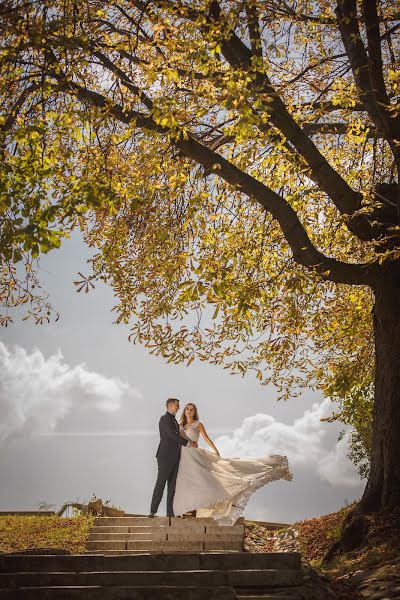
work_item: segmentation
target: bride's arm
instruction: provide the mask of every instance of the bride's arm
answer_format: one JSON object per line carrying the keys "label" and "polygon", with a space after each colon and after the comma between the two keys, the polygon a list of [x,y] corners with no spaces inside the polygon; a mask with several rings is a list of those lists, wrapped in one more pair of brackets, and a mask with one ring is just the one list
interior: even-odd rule
{"label": "bride's arm", "polygon": [[219,452],[214,444],[207,434],[207,433],[202,423],[198,423],[200,424],[196,427],[201,434],[203,438],[210,446],[215,452],[218,456],[220,456]]}
{"label": "bride's arm", "polygon": [[183,427],[180,426],[179,429],[180,437],[188,441],[188,447],[197,447],[197,443],[189,438],[186,434],[183,428]]}
{"label": "bride's arm", "polygon": [[181,437],[187,440],[191,440],[190,439],[186,434],[183,428],[181,426],[179,429],[179,433]]}

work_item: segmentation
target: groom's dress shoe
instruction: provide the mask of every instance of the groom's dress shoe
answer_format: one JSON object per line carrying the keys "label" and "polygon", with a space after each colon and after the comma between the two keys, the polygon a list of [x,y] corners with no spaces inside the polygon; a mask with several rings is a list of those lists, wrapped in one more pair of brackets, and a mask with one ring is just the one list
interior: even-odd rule
{"label": "groom's dress shoe", "polygon": [[154,518],[155,516],[155,514],[151,513],[148,515],[148,518]]}

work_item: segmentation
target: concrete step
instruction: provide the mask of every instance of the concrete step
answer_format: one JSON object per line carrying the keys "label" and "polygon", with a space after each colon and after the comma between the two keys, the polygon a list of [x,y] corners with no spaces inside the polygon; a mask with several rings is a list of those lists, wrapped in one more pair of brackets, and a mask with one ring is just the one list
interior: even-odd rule
{"label": "concrete step", "polygon": [[[240,534],[244,537],[244,525],[221,526],[215,525],[205,525],[206,533],[219,533],[217,532],[223,533],[236,534]],[[172,530],[179,529],[180,531],[180,526],[174,526]]]}
{"label": "concrete step", "polygon": [[[89,552],[83,552],[91,556],[95,555],[102,556],[136,556],[138,555],[143,556],[144,553],[149,556],[160,555],[173,554],[176,558],[178,555],[189,554],[198,554],[195,552],[168,552],[170,551],[162,552],[158,551],[150,552],[139,550],[92,550]],[[242,550],[223,550],[224,554],[237,554]],[[220,549],[215,550],[208,550],[207,554],[219,554],[223,551]]]}
{"label": "concrete step", "polygon": [[[146,526],[155,528],[158,527],[200,527],[205,526],[221,528],[227,528],[221,526],[212,518],[194,518],[190,517],[186,518],[172,517],[157,517],[153,518],[143,517],[96,517],[94,521],[94,526]],[[244,527],[244,520],[238,519],[236,523],[229,527]]]}
{"label": "concrete step", "polygon": [[182,542],[162,540],[139,540],[135,541],[88,541],[86,544],[86,549],[90,551],[93,550],[141,550],[147,552],[157,552],[167,550],[173,552],[200,552],[204,550],[204,542],[200,541],[188,541]]}
{"label": "concrete step", "polygon": [[[163,549],[165,550],[154,552],[147,552],[143,550],[125,550],[121,551],[119,550],[97,551],[85,551],[84,554],[90,555],[113,556],[125,556],[123,555],[131,556],[142,555],[146,554],[153,555],[151,554],[164,555],[184,555],[188,552],[181,552],[171,551],[167,549]],[[206,550],[208,554],[220,554],[222,551],[225,554],[236,554],[241,552],[243,550],[233,550],[217,548],[217,549]]]}
{"label": "concrete step", "polygon": [[243,544],[242,540],[216,540],[210,539],[206,540],[177,541],[175,540],[141,540],[90,541],[86,542],[86,549],[90,552],[94,551],[115,550],[141,550],[144,552],[206,552],[209,550],[232,550],[243,551]]}
{"label": "concrete step", "polygon": [[34,587],[67,586],[138,586],[142,587],[173,586],[178,587],[228,585],[228,577],[223,571],[198,571],[172,571],[168,572],[162,571],[149,572],[145,571],[133,572],[126,571],[122,572],[62,573],[30,573],[0,574],[0,588]]}
{"label": "concrete step", "polygon": [[167,540],[168,533],[159,530],[155,532],[131,533],[98,533],[94,529],[89,535],[87,541],[125,541],[145,540],[149,541],[153,540],[158,541]]}
{"label": "concrete step", "polygon": [[264,593],[256,595],[251,594],[251,595],[240,594],[236,594],[236,600],[304,600],[304,595],[284,595],[280,592],[277,594],[264,594]]}
{"label": "concrete step", "polygon": [[170,529],[166,531],[158,530],[151,532],[105,533],[99,533],[95,530],[89,534],[88,541],[120,541],[153,540],[158,541],[162,540],[177,541],[184,541],[188,540],[193,541],[242,541],[244,537],[240,534],[227,532],[225,533],[211,531],[207,533],[203,532],[197,532],[191,533],[190,538],[185,531],[175,531]]}
{"label": "concrete step", "polygon": [[244,527],[239,525],[240,526],[221,527],[217,526],[193,525],[186,525],[182,524],[178,526],[162,526],[158,527],[142,526],[96,526],[92,528],[91,533],[102,534],[123,534],[132,533],[156,536],[160,535],[161,536],[167,533],[191,536],[193,534],[199,534],[203,533],[221,535],[235,535],[244,537]]}
{"label": "concrete step", "polygon": [[[205,533],[193,533],[189,536],[191,540],[202,540],[206,542],[211,541],[224,541],[243,542],[243,535],[235,533],[227,532],[218,532],[210,531]],[[168,540],[174,541],[184,541],[188,539],[185,532],[181,532],[169,531],[167,535]]]}
{"label": "concrete step", "polygon": [[153,518],[143,517],[97,517],[94,521],[94,526],[142,526],[161,527],[165,527],[170,525],[170,517],[157,517]]}
{"label": "concrete step", "polygon": [[232,541],[216,540],[210,539],[205,541],[201,540],[184,541],[166,540],[150,540],[120,541],[86,541],[86,549],[89,551],[109,551],[115,550],[119,551],[128,550],[140,550],[144,552],[195,552],[206,552],[210,550],[220,550],[243,551],[243,541]]}
{"label": "concrete step", "polygon": [[303,582],[302,571],[296,570],[252,570],[232,570],[224,571],[220,570],[160,571],[82,572],[78,573],[70,572],[25,573],[0,573],[0,589],[5,588],[65,586],[175,586],[212,586],[229,585],[238,588],[272,588],[296,586]]}
{"label": "concrete step", "polygon": [[51,572],[69,571],[78,572],[101,571],[146,571],[195,570],[232,570],[255,569],[280,569],[297,570],[301,569],[301,558],[299,553],[249,553],[245,552],[229,553],[214,552],[216,553],[153,554],[144,553],[129,555],[80,554],[74,555],[20,555],[6,554],[0,555],[0,572]]}
{"label": "concrete step", "polygon": [[[91,531],[93,532],[100,533],[129,533],[130,531],[130,527],[128,526],[94,526]],[[137,527],[134,529],[145,533],[151,531],[152,531],[152,529],[144,526],[139,528]]]}
{"label": "concrete step", "polygon": [[232,541],[214,540],[206,540],[203,542],[204,552],[215,551],[220,550],[229,551],[233,551],[242,552],[244,548],[243,542],[242,540],[238,541]]}
{"label": "concrete step", "polygon": [[104,587],[99,586],[89,587],[76,586],[70,587],[38,587],[11,589],[0,590],[0,600],[51,600],[164,600],[235,600],[236,596],[232,587],[224,586],[205,587],[201,586],[173,587],[164,586],[160,587],[132,587],[126,586]]}
{"label": "concrete step", "polygon": [[[162,526],[158,527],[140,526],[96,526],[91,529],[91,533],[114,534],[122,533],[123,534],[132,533],[148,535],[164,535],[169,532],[173,532],[177,533],[186,532],[189,536],[193,533],[206,533],[206,526],[196,527],[180,527]],[[212,529],[208,528],[208,532],[215,531],[217,534],[221,529],[214,528]],[[239,531],[234,531],[231,533],[242,533]]]}
{"label": "concrete step", "polygon": [[[218,526],[216,522],[213,518],[203,518],[189,517],[185,518],[177,517],[156,517],[152,518],[146,517],[137,517],[124,516],[120,517],[96,517],[94,521],[94,525],[142,525],[155,527],[162,526],[168,526],[182,523],[193,524],[203,523],[204,524],[215,524]],[[242,522],[237,524],[243,524]]]}
{"label": "concrete step", "polygon": [[[231,526],[225,527],[214,525],[210,525],[200,526],[180,524],[171,526],[169,528],[165,528],[165,531],[172,533],[186,533],[190,536],[192,533],[203,532],[210,534],[218,534],[225,535],[223,534],[238,535],[244,537],[244,526],[238,525]],[[136,529],[130,528],[130,531],[136,531]]]}
{"label": "concrete step", "polygon": [[[162,552],[158,551],[150,552],[145,552],[142,550],[92,550],[89,552],[85,552],[84,554],[104,556],[136,556],[138,555],[143,556],[143,554],[150,556],[171,554],[176,557],[181,556],[185,554],[197,554],[197,552],[168,552],[170,551]],[[206,554],[221,554],[222,551],[225,554],[237,554],[241,552],[241,550],[221,550],[220,548],[216,550],[208,550]]]}
{"label": "concrete step", "polygon": [[279,588],[300,586],[303,582],[303,571],[295,569],[238,569],[236,570],[230,570],[226,571],[228,583],[236,588],[264,588]]}

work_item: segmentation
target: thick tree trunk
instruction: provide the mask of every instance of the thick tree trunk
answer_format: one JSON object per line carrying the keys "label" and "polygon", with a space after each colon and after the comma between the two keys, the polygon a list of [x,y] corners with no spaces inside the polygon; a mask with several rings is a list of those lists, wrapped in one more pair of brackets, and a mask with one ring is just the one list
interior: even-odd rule
{"label": "thick tree trunk", "polygon": [[374,324],[376,361],[375,368],[375,395],[373,437],[373,445],[370,474],[364,494],[359,507],[360,511],[366,513],[375,512],[400,506],[400,277],[386,277],[377,284],[375,291]]}

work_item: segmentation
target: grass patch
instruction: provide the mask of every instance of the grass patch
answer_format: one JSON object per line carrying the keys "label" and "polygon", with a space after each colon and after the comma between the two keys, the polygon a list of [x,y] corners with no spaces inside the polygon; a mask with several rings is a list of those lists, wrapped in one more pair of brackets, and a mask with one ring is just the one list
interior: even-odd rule
{"label": "grass patch", "polygon": [[0,516],[0,552],[12,552],[36,548],[55,548],[68,550],[72,553],[84,553],[86,540],[93,525],[94,517],[82,515],[70,518],[66,518],[55,516],[23,516],[12,515],[8,516]]}

